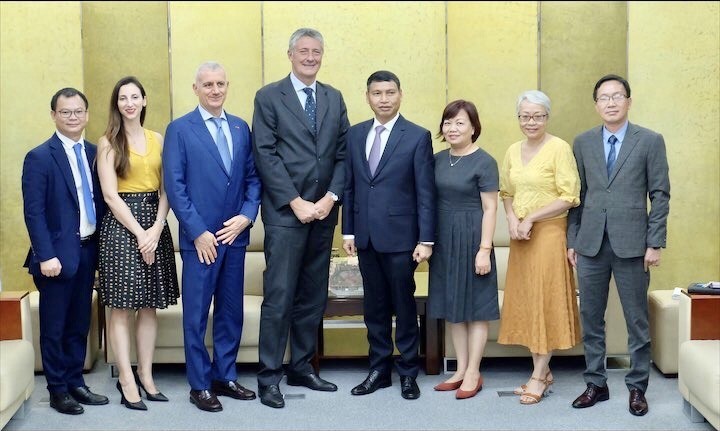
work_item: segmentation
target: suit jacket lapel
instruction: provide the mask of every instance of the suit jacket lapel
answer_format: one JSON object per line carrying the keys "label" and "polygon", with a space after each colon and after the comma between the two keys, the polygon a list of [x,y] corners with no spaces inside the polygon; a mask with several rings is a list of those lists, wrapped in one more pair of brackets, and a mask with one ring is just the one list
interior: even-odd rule
{"label": "suit jacket lapel", "polygon": [[405,131],[405,119],[400,115],[391,132],[375,173],[376,178],[380,173],[397,147],[403,136]]}
{"label": "suit jacket lapel", "polygon": [[604,151],[604,144],[602,131],[604,126],[601,126],[596,129],[591,138],[589,144],[590,155],[591,161],[588,161],[598,166],[597,168],[598,170],[602,169],[602,173],[607,171],[607,164]]}
{"label": "suit jacket lapel", "polygon": [[[292,85],[289,75],[283,81],[280,88],[282,102],[287,108],[310,133],[314,135],[315,133],[310,126],[307,116]],[[319,131],[319,120],[316,125]]]}
{"label": "suit jacket lapel", "polygon": [[53,139],[50,143],[51,153],[60,171],[71,194],[74,198],[75,205],[79,208],[79,202],[75,182],[70,165],[70,161],[66,154],[62,143],[55,133]]}
{"label": "suit jacket lapel", "polygon": [[316,89],[317,89],[316,94],[317,94],[316,101],[316,128],[318,132],[321,128],[322,122],[327,113],[329,108],[328,104],[329,101],[325,87],[321,83],[317,82]]}
{"label": "suit jacket lapel", "polygon": [[629,123],[627,131],[623,142],[616,162],[614,166],[609,179],[610,184],[616,176],[628,157],[635,147],[638,141],[638,137],[637,136],[638,130],[633,124]]}
{"label": "suit jacket lapel", "polygon": [[196,107],[195,115],[190,118],[190,121],[192,125],[192,129],[198,137],[201,144],[212,156],[218,164],[221,170],[229,177],[229,173],[225,170],[223,162],[216,144],[207,127],[198,109]]}
{"label": "suit jacket lapel", "polygon": [[361,161],[361,165],[363,166],[363,170],[367,178],[371,179],[373,177],[370,173],[369,165],[366,154],[366,148],[367,138],[374,120],[370,120],[365,122],[360,125],[360,130],[357,145],[350,151],[355,151],[357,159]]}

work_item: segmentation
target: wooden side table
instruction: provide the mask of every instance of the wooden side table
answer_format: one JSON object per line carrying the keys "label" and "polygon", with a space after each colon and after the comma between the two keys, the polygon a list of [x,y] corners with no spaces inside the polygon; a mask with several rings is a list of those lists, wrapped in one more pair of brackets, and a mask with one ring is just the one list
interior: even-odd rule
{"label": "wooden side table", "polygon": [[720,295],[689,294],[685,291],[683,292],[691,298],[691,313],[690,340],[715,340],[720,339]]}
{"label": "wooden side table", "polygon": [[23,339],[22,331],[21,306],[21,300],[30,293],[26,291],[2,291],[0,294],[0,340],[4,340]]}
{"label": "wooden side table", "polygon": [[[429,318],[427,314],[427,272],[416,272],[415,276],[417,288],[415,298],[419,320],[420,340],[420,350],[421,358],[424,357],[426,374],[431,375],[436,375],[440,373],[440,359],[442,355],[441,349],[440,338],[442,324],[440,320]],[[363,314],[363,297],[329,297],[324,315],[324,317],[354,316]],[[315,370],[319,373],[319,360],[324,357],[323,329],[321,324],[318,335],[317,351],[312,361]]]}

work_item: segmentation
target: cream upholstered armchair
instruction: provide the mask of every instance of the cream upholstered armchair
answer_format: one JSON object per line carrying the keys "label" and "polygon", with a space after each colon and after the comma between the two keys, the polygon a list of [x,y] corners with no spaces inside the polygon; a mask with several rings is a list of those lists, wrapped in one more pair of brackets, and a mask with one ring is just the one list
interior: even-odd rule
{"label": "cream upholstered armchair", "polygon": [[16,415],[23,415],[26,401],[30,398],[34,388],[34,350],[32,342],[32,331],[30,307],[28,292],[0,292],[0,429],[4,427],[11,418]]}

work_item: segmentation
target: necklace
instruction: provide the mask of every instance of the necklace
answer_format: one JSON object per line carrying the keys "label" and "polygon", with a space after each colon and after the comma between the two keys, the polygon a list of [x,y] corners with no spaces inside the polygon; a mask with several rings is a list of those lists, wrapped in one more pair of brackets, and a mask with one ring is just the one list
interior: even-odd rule
{"label": "necklace", "polygon": [[449,159],[449,163],[451,167],[453,167],[459,163],[460,161],[464,156],[464,155],[459,156],[457,160],[453,162],[453,157],[448,151]]}

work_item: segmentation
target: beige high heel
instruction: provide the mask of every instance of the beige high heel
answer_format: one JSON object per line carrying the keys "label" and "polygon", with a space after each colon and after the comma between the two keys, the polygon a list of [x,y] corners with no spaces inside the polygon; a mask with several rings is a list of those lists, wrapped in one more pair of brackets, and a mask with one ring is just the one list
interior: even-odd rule
{"label": "beige high heel", "polygon": [[[528,385],[524,384],[512,391],[516,395],[524,395],[527,390],[527,386]],[[554,382],[554,380],[549,378],[551,371],[548,371],[548,372],[545,377],[545,380],[548,386],[548,392],[552,392],[551,387]]]}
{"label": "beige high heel", "polygon": [[540,382],[544,384],[544,387],[541,394],[537,394],[531,393],[526,391],[522,396],[528,397],[530,399],[523,399],[521,396],[520,403],[524,405],[538,404],[542,398],[547,396],[549,392],[548,390],[549,386],[546,379],[539,379],[531,376],[531,380],[535,380]]}

